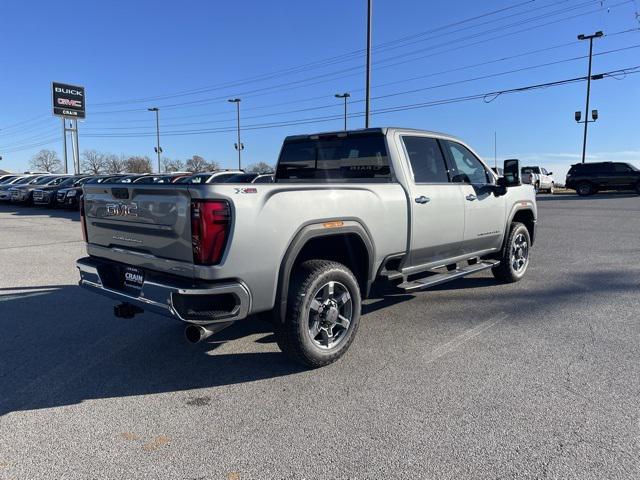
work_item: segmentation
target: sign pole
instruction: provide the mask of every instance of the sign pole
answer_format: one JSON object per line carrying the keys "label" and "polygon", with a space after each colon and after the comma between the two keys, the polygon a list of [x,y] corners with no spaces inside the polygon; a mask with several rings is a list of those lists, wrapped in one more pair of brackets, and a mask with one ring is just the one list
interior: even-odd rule
{"label": "sign pole", "polygon": [[63,143],[64,165],[64,173],[68,175],[68,163],[67,142],[67,134],[66,136],[67,131],[66,126],[66,122],[65,118],[62,118],[63,134]]}
{"label": "sign pole", "polygon": [[76,175],[80,173],[80,160],[79,151],[78,128],[78,124],[77,119],[73,119],[74,127],[74,131],[75,135],[73,136],[74,142],[74,155],[76,163],[75,166],[75,173]]}

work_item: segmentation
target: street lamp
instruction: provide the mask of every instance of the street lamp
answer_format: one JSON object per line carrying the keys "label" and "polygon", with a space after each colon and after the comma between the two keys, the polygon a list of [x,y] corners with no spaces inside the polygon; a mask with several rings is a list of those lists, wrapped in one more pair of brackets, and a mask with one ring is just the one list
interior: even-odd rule
{"label": "street lamp", "polygon": [[346,132],[347,128],[347,100],[350,96],[351,95],[347,92],[346,92],[342,94],[337,94],[333,95],[337,98],[341,98],[344,99],[344,129]]}
{"label": "street lamp", "polygon": [[162,149],[160,146],[159,120],[159,107],[148,108],[148,111],[155,112],[156,116],[156,121],[157,141],[157,145],[155,148],[155,152],[157,153],[158,165],[158,173],[161,173],[161,157]]}
{"label": "street lamp", "polygon": [[[587,88],[585,116],[586,117],[589,111],[590,89],[592,66],[592,61],[593,39],[602,37],[604,35],[602,31],[598,31],[592,35],[579,34],[577,38],[580,40],[589,40],[589,58],[588,67]],[[582,153],[582,163],[585,163],[586,150],[587,134],[588,125],[589,121],[585,117],[584,126],[583,146]],[[595,116],[592,115],[594,122],[597,118],[597,110]],[[577,111],[576,114],[576,121],[580,122],[577,117]]]}
{"label": "street lamp", "polygon": [[238,152],[238,168],[241,169],[241,152],[244,148],[244,146],[241,142],[240,127],[240,106],[241,98],[235,98],[233,99],[229,99],[228,102],[236,104],[237,110],[237,142],[235,145],[235,147]]}

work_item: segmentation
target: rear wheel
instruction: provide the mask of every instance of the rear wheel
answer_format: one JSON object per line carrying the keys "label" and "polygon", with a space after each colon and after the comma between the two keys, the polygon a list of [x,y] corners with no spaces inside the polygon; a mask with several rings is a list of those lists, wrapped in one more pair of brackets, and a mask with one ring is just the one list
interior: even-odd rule
{"label": "rear wheel", "polygon": [[287,312],[284,322],[276,322],[276,338],[279,346],[284,353],[295,361],[314,368],[319,367],[335,362],[347,351],[355,336],[359,322],[361,306],[361,296],[358,283],[352,272],[340,263],[323,260],[309,260],[301,264],[294,274],[289,292]]}
{"label": "rear wheel", "polygon": [[581,196],[588,196],[594,193],[593,187],[590,183],[586,182],[584,182],[577,185],[576,190],[577,194]]}
{"label": "rear wheel", "polygon": [[500,263],[498,267],[492,268],[492,272],[495,278],[504,282],[511,283],[519,281],[524,275],[527,269],[529,262],[529,255],[531,243],[529,232],[524,224],[517,222],[512,222],[509,235],[502,250],[500,258]]}

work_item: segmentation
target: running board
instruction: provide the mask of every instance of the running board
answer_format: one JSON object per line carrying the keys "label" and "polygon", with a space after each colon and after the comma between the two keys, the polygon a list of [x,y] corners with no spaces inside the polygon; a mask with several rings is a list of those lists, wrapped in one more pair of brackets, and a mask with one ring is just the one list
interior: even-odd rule
{"label": "running board", "polygon": [[421,290],[463,277],[481,271],[498,266],[500,262],[496,261],[485,260],[485,261],[471,265],[464,266],[448,272],[435,274],[422,278],[410,281],[406,281],[398,285],[399,288],[409,291]]}

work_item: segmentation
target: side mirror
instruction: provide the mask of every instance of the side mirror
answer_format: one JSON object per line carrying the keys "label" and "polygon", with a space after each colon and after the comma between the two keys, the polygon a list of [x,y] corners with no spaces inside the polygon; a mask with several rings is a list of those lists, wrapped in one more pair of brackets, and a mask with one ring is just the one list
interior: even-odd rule
{"label": "side mirror", "polygon": [[503,185],[508,188],[508,187],[521,186],[520,169],[519,159],[508,159],[504,161],[503,174]]}
{"label": "side mirror", "polygon": [[553,175],[553,172],[548,172],[548,175]]}

